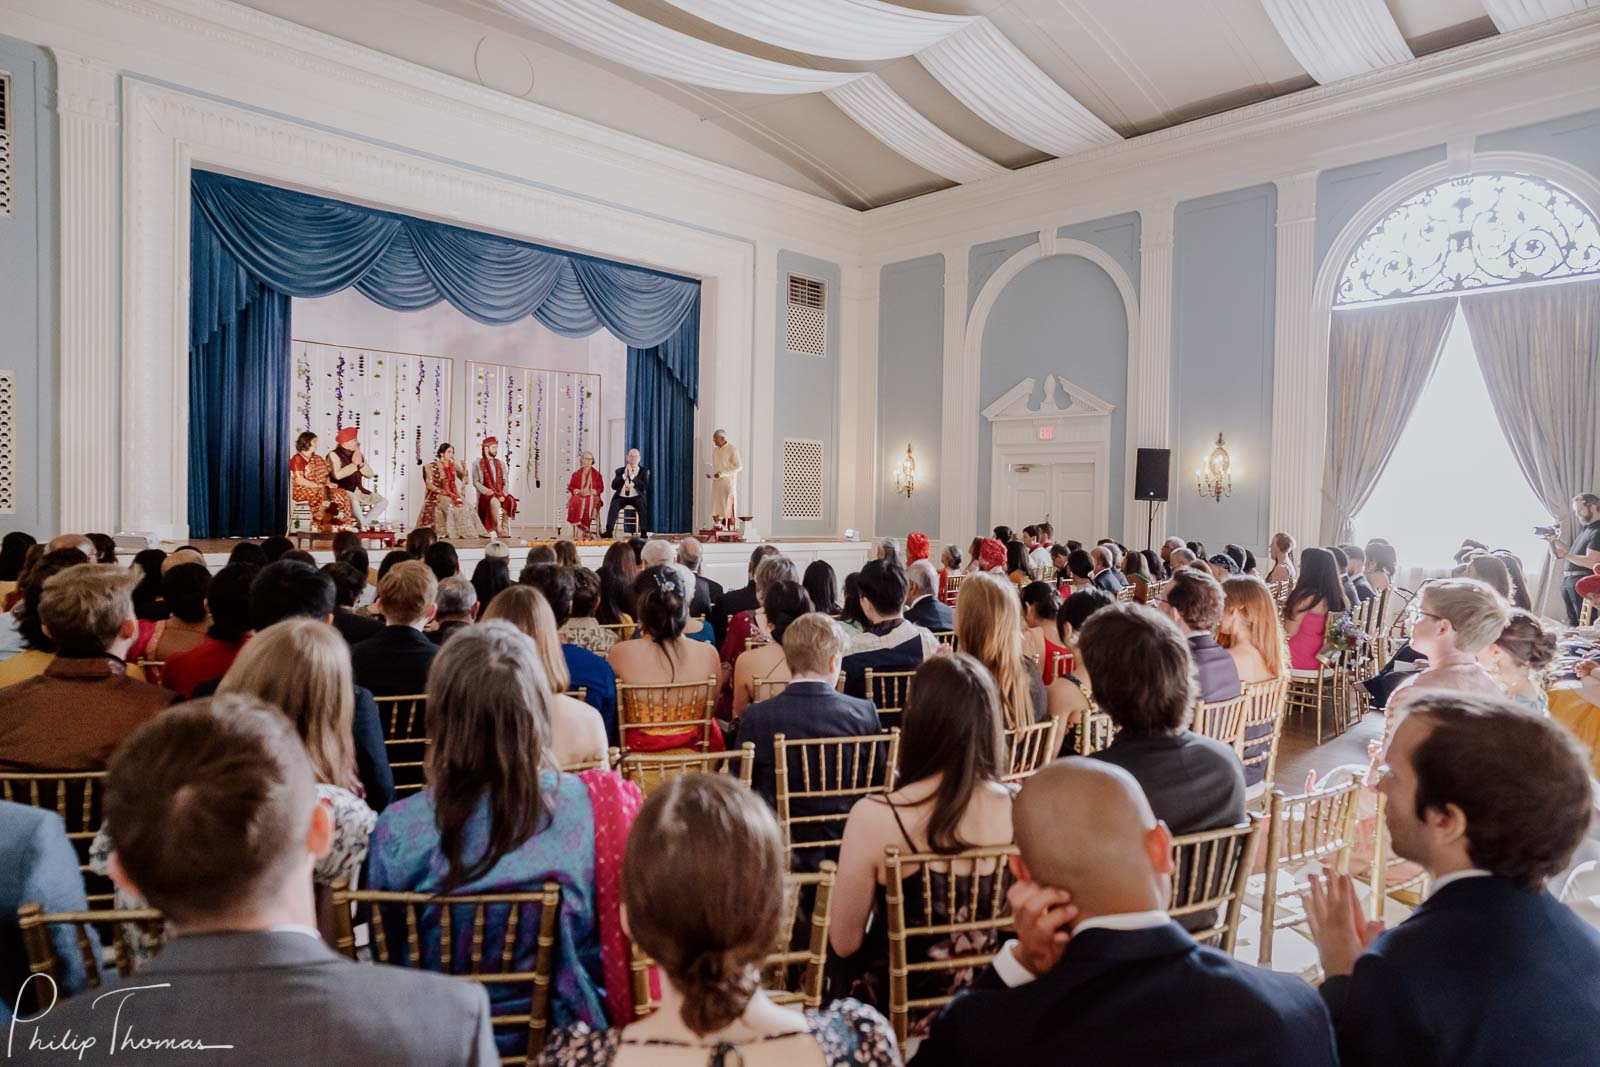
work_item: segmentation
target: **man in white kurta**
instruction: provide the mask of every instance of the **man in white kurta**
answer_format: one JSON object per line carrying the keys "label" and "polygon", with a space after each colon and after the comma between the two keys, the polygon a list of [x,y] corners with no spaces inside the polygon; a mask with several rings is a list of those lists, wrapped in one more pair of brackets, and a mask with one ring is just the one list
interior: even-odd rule
{"label": "man in white kurta", "polygon": [[737,449],[728,441],[724,431],[718,429],[713,436],[712,472],[708,476],[713,480],[712,505],[713,524],[732,529],[737,523],[736,479],[742,468],[742,461]]}

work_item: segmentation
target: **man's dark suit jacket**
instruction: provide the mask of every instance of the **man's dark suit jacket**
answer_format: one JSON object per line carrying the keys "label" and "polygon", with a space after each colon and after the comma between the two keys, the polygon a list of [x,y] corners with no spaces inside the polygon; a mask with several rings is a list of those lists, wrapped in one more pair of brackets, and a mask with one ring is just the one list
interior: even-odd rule
{"label": "man's dark suit jacket", "polygon": [[935,595],[927,595],[905,610],[904,617],[912,623],[934,632],[948,632],[953,630],[953,609],[950,605],[943,603]]}
{"label": "man's dark suit jacket", "polygon": [[1008,1067],[1055,1067],[1059,1065],[1172,1064],[1219,1067],[1247,1064],[1269,1067],[1332,1067],[1338,1062],[1328,1016],[1315,991],[1299,977],[1258,969],[1196,942],[1174,922],[1135,932],[1090,929],[1072,939],[1055,969],[1026,985],[1007,990],[990,968],[939,1014],[910,1067],[966,1067],[973,1064],[1002,1064]]}
{"label": "man's dark suit jacket", "polygon": [[[724,595],[723,586],[697,573],[695,594],[691,602],[691,615],[707,618],[712,624],[715,633],[715,613]],[[717,644],[720,649],[721,640],[719,636]]]}
{"label": "man's dark suit jacket", "polygon": [[1091,579],[1093,585],[1110,593],[1114,596],[1128,583],[1121,573],[1113,568],[1109,568],[1096,575]]}
{"label": "man's dark suit jacket", "polygon": [[1386,1065],[1470,1067],[1509,1064],[1595,1064],[1600,1055],[1600,934],[1546,892],[1523,890],[1507,879],[1490,876],[1452,881],[1420,905],[1408,919],[1383,935],[1357,960],[1353,975],[1329,977],[1319,989],[1334,1019],[1342,1061],[1347,1066]]}
{"label": "man's dark suit jacket", "polygon": [[644,533],[652,530],[653,479],[651,469],[641,466],[633,481],[636,497],[624,498],[621,494],[625,479],[626,466],[616,468],[611,485],[613,496],[608,506],[605,534],[609,537],[618,515],[623,507],[632,505],[638,513],[640,532]]}
{"label": "man's dark suit jacket", "polygon": [[1126,769],[1140,784],[1156,817],[1165,822],[1174,836],[1227,827],[1245,822],[1245,792],[1242,765],[1233,748],[1211,738],[1186,730],[1174,735],[1136,737],[1120,732],[1109,747],[1090,756]]}
{"label": "man's dark suit jacket", "polygon": [[757,606],[755,586],[752,579],[746,586],[725,592],[716,606],[712,619],[719,649],[725,639],[729,621],[742,611],[754,611]]}
{"label": "man's dark suit jacket", "polygon": [[342,608],[335,611],[332,624],[341,634],[352,648],[359,643],[377,635],[384,630],[385,624],[381,619],[357,614]]}
{"label": "man's dark suit jacket", "polygon": [[[92,1035],[99,1041],[84,1062],[110,1053],[111,1017],[120,1011],[115,1056],[108,1062],[133,1065],[246,1063],[312,1067],[330,1062],[379,1063],[401,1067],[493,1067],[499,1063],[484,987],[455,978],[406,968],[358,963],[334,952],[318,938],[294,930],[187,935],[167,940],[160,954],[132,978],[58,1004],[35,1024],[17,1026],[16,1047],[26,1049],[36,1030],[41,1043],[70,1031],[76,1041]],[[181,1040],[229,1047],[218,1051],[173,1051],[160,1043]],[[31,1060],[24,1051],[23,1060],[41,1063],[75,1060],[70,1052]],[[156,1044],[152,1047],[122,1044],[124,1034]],[[114,991],[123,984],[138,990],[122,997]]]}
{"label": "man's dark suit jacket", "polygon": [[355,646],[351,651],[352,664],[356,683],[369,689],[376,696],[382,697],[420,694],[426,691],[428,669],[441,648],[414,626],[385,626],[381,633]]}
{"label": "man's dark suit jacket", "polygon": [[1189,647],[1196,666],[1201,699],[1206,702],[1230,700],[1241,695],[1242,689],[1235,662],[1226,649],[1222,648],[1210,634],[1203,633],[1188,636]]}
{"label": "man's dark suit jacket", "polygon": [[1358,574],[1351,578],[1358,600],[1362,602],[1373,599],[1378,595],[1364,574]]}

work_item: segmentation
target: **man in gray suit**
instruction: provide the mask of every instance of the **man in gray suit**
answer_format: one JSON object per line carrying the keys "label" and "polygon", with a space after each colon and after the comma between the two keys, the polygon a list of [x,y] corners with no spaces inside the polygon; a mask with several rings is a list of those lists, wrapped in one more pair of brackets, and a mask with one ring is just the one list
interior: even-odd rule
{"label": "man in gray suit", "polygon": [[292,724],[275,709],[253,697],[230,695],[182,704],[137,730],[111,760],[104,803],[106,825],[116,828],[112,876],[123,887],[140,893],[166,916],[166,943],[154,961],[130,978],[39,1011],[19,1013],[12,1044],[28,1062],[89,1061],[113,1052],[119,1064],[231,1064],[320,1065],[331,1061],[409,1065],[492,1065],[498,1061],[484,988],[441,975],[355,963],[329,949],[318,934],[311,877],[315,864],[329,850],[333,829],[329,810],[318,803],[313,774]]}

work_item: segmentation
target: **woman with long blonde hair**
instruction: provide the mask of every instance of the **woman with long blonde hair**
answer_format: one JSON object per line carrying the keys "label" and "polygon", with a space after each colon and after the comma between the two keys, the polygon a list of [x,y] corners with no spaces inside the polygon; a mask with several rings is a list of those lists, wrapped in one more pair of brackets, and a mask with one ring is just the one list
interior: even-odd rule
{"label": "woman with long blonde hair", "polygon": [[606,726],[598,711],[588,704],[566,693],[570,678],[552,608],[539,590],[529,585],[518,584],[507,588],[497,595],[483,615],[482,621],[501,620],[510,623],[532,640],[538,652],[549,687],[547,704],[550,714],[551,745],[548,751],[552,761],[557,767],[567,767],[606,758],[607,750]]}
{"label": "woman with long blonde hair", "polygon": [[980,663],[990,674],[997,689],[1004,727],[1015,729],[1042,719],[1049,713],[1049,700],[1040,672],[1030,666],[1023,656],[1022,617],[1017,593],[1006,576],[985,574],[970,576],[960,587],[954,614],[954,625],[957,647]]}
{"label": "woman with long blonde hair", "polygon": [[1276,604],[1266,583],[1257,576],[1231,576],[1222,582],[1224,597],[1223,613],[1218,632],[1218,642],[1233,657],[1241,682],[1245,684],[1273,679],[1282,675],[1287,667],[1285,637]]}

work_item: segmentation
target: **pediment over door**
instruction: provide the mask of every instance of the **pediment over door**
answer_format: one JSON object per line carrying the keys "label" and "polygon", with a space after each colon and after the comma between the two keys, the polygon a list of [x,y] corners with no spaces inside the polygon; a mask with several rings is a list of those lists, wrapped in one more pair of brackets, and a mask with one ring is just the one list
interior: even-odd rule
{"label": "pediment over door", "polygon": [[982,411],[982,415],[991,422],[1012,421],[1049,421],[1063,418],[1108,417],[1116,406],[1053,372],[1044,377],[1042,401],[1037,408],[1030,406],[1038,380],[1032,377],[1025,378]]}

